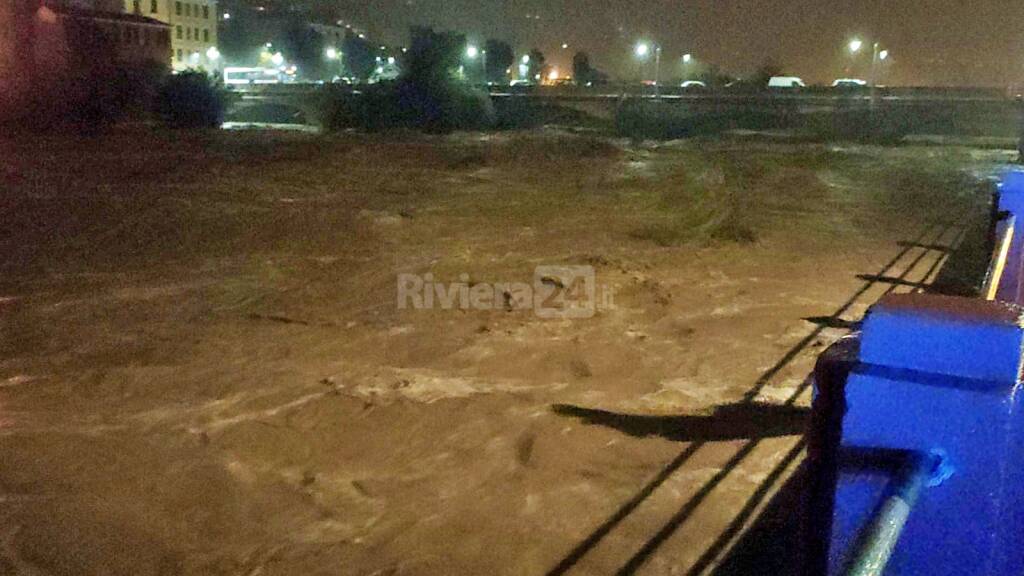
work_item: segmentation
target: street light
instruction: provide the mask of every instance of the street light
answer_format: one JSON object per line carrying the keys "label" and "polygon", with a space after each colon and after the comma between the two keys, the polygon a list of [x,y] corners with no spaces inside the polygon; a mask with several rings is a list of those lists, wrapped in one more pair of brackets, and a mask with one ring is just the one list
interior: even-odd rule
{"label": "street light", "polygon": [[849,42],[849,50],[852,54],[856,54],[861,50],[863,46],[863,42],[859,39],[854,39]]}
{"label": "street light", "polygon": [[210,47],[206,52],[207,59],[214,62],[220,59],[221,55],[219,51],[216,47]]}
{"label": "street light", "polygon": [[[656,98],[660,97],[659,81],[660,79],[660,63],[662,50],[661,46],[655,43],[653,47],[655,55],[655,74],[654,78],[655,96]],[[635,48],[635,55],[642,60],[646,60],[646,59],[652,48],[647,42],[639,42]]]}
{"label": "street light", "polygon": [[682,59],[684,71],[684,80],[691,80],[691,64],[693,60],[692,54],[687,53],[683,55]]}
{"label": "street light", "polygon": [[888,60],[887,59],[889,55],[889,51],[887,50],[882,50],[879,54],[879,60],[882,61]]}
{"label": "street light", "polygon": [[[487,54],[487,50],[480,50],[476,45],[468,45],[466,51],[466,56],[471,60],[475,60],[478,56],[481,57],[481,66],[485,85],[487,82],[487,66],[486,62]],[[528,60],[528,57],[524,57]]]}
{"label": "street light", "polygon": [[334,60],[338,59],[338,52],[335,48],[331,47],[326,49],[326,57],[330,60]]}
{"label": "street light", "polygon": [[271,59],[272,63],[276,66],[281,66],[284,62],[284,56],[279,52],[277,52],[272,55]]}
{"label": "street light", "polygon": [[521,63],[524,65],[528,65],[530,62],[530,57],[528,54],[522,56]]}

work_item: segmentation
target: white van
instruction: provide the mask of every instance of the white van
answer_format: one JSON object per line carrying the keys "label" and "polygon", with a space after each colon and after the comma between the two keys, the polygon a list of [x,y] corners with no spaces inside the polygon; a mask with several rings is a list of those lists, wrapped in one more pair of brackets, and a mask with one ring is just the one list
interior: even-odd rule
{"label": "white van", "polygon": [[807,87],[801,78],[795,77],[777,76],[769,79],[768,86],[769,88],[782,89],[794,89]]}

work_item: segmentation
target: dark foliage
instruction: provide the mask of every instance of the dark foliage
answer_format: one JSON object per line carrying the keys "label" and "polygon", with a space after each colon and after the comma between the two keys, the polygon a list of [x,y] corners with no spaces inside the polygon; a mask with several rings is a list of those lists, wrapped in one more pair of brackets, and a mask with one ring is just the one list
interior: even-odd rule
{"label": "dark foliage", "polygon": [[284,55],[288,61],[296,64],[302,78],[309,80],[316,80],[323,79],[325,68],[324,54],[326,46],[323,36],[311,28],[305,22],[295,21],[289,23],[282,34],[281,43]]}
{"label": "dark foliage", "polygon": [[536,79],[539,74],[542,78],[546,68],[546,58],[543,52],[535,48],[529,52],[529,61],[527,66],[528,70],[528,78],[532,81]]}
{"label": "dark foliage", "polygon": [[595,71],[590,62],[589,54],[583,52],[578,52],[574,55],[573,62],[573,77],[577,85],[586,85],[591,82]]}
{"label": "dark foliage", "polygon": [[464,36],[452,33],[439,33],[427,28],[414,28],[403,76],[397,82],[368,86],[359,97],[344,93],[332,99],[332,109],[327,112],[328,126],[335,129],[354,127],[370,130],[380,130],[394,128],[412,128],[432,132],[488,128],[494,124],[494,112],[488,95],[456,80],[456,71],[461,62],[465,43]]}
{"label": "dark foliage", "polygon": [[597,85],[606,84],[608,81],[608,75],[592,66],[588,53],[582,52],[578,52],[574,55],[573,62],[573,75],[575,83],[580,86]]}
{"label": "dark foliage", "polygon": [[768,84],[770,79],[774,77],[783,75],[783,68],[769,59],[763,63],[749,79],[749,82],[752,87],[763,89],[767,89]]}
{"label": "dark foliage", "polygon": [[218,127],[223,121],[225,101],[223,92],[213,79],[202,72],[190,71],[168,77],[160,89],[157,101],[157,111],[162,120],[169,126],[177,128],[206,128]]}
{"label": "dark foliage", "polygon": [[352,76],[361,80],[365,80],[370,77],[374,70],[376,65],[375,54],[373,47],[367,39],[359,38],[356,34],[349,32],[345,39],[342,48],[344,55],[344,62],[347,73]]}
{"label": "dark foliage", "polygon": [[486,58],[486,81],[491,82],[505,83],[508,79],[508,71],[514,64],[515,57],[513,49],[508,43],[498,40],[491,40],[485,42]]}
{"label": "dark foliage", "polygon": [[166,71],[166,66],[155,62],[127,63],[118,61],[113,38],[104,34],[97,34],[91,29],[80,30],[72,26],[65,35],[69,45],[67,66],[35,75],[35,85],[15,112],[2,114],[6,120],[32,130],[63,129],[70,128],[82,133],[95,134],[126,117],[143,117],[151,107],[157,87]]}

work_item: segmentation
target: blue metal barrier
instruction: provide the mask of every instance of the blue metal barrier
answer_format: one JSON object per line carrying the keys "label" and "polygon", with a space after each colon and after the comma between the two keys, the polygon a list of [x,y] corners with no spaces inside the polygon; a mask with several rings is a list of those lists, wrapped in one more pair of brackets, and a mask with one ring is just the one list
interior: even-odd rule
{"label": "blue metal barrier", "polygon": [[1000,184],[991,264],[979,299],[920,294],[890,295],[878,302],[866,316],[861,333],[845,339],[821,356],[816,369],[812,428],[808,444],[810,481],[805,519],[805,571],[812,575],[898,574],[1019,576],[1024,573],[1024,417],[1021,413],[1022,350],[1024,343],[1024,196],[1024,173],[1008,173]]}

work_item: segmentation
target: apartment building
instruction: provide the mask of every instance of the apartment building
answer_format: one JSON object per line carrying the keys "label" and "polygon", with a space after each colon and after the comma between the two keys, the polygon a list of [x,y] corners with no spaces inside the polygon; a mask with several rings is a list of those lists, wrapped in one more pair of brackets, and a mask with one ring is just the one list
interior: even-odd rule
{"label": "apartment building", "polygon": [[220,69],[222,65],[217,45],[218,13],[216,0],[124,0],[125,11],[165,22],[171,26],[171,65],[174,70],[183,70],[193,68],[202,68],[208,70]]}

